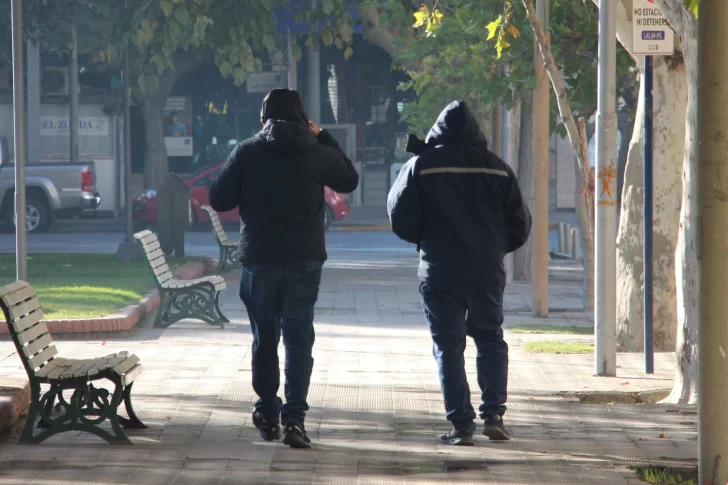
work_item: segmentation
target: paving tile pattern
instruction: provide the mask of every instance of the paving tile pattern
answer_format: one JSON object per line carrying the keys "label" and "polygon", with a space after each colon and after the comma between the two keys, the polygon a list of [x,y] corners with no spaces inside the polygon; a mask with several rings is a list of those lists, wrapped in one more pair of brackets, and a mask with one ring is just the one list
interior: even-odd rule
{"label": "paving tile pattern", "polygon": [[[145,370],[134,386],[136,412],[150,427],[129,432],[134,446],[110,446],[88,433],[64,433],[36,446],[17,445],[17,430],[0,437],[0,485],[141,484],[387,484],[640,484],[628,466],[640,463],[693,464],[697,453],[697,415],[694,407],[655,405],[585,405],[560,394],[564,391],[669,389],[674,365],[672,354],[657,354],[655,376],[643,375],[640,355],[620,355],[618,378],[595,378],[590,355],[532,355],[521,351],[521,343],[541,336],[507,334],[511,350],[510,399],[506,420],[516,439],[507,443],[492,443],[479,434],[474,448],[440,446],[436,438],[447,429],[429,335],[421,312],[412,268],[394,265],[361,264],[332,264],[326,268],[317,310],[315,360],[306,425],[314,444],[311,450],[292,450],[279,443],[263,443],[250,419],[254,399],[250,371],[251,334],[246,315],[236,295],[238,273],[231,273],[222,309],[234,321],[223,330],[188,321],[166,330],[151,329],[147,322],[132,336],[110,340],[59,340],[60,355],[91,356],[126,350],[139,354]],[[579,285],[563,267],[551,285],[553,311],[547,323],[590,325],[589,315],[581,314]],[[521,307],[531,303],[526,284],[510,287],[506,300],[508,325],[535,321]],[[0,375],[22,376],[21,364],[9,341],[0,341]],[[467,368],[477,407],[474,345],[468,345]],[[548,336],[589,340],[583,336]]]}

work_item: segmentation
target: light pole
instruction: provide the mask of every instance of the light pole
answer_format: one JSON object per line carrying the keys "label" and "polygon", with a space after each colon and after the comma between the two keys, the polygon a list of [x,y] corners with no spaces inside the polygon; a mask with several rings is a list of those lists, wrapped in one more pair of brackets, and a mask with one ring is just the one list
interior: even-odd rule
{"label": "light pole", "polygon": [[[535,169],[535,189],[532,237],[532,312],[535,317],[548,317],[548,269],[549,247],[548,235],[549,217],[549,165],[550,103],[550,83],[545,67],[545,61],[541,55],[537,41],[534,39],[534,73],[536,81],[536,86],[533,97],[533,126],[534,136],[533,149]],[[536,5],[537,14],[541,22],[548,42],[549,42],[549,0],[537,0]]]}
{"label": "light pole", "polygon": [[13,63],[13,96],[14,118],[14,156],[15,178],[16,264],[16,276],[18,280],[27,280],[27,243],[26,220],[26,198],[25,175],[26,150],[25,139],[25,115],[23,35],[22,0],[11,0]]}
{"label": "light pole", "polygon": [[601,1],[599,11],[598,82],[598,108],[596,124],[596,192],[595,258],[595,371],[597,376],[616,376],[616,189],[617,181],[616,162],[617,148],[616,81],[616,1]]}

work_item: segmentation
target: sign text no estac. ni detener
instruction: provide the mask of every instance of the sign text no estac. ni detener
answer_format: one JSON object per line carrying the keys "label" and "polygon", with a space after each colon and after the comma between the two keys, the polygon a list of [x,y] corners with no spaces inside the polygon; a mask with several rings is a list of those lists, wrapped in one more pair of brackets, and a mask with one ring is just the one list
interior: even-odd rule
{"label": "sign text no estac. ni detener", "polygon": [[674,52],[674,32],[670,27],[659,6],[652,0],[633,0],[632,31],[632,55],[672,55]]}

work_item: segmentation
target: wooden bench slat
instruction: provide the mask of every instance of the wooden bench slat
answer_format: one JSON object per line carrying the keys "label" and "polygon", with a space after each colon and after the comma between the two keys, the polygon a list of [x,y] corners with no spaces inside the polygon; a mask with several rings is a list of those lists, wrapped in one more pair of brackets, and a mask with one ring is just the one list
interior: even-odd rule
{"label": "wooden bench slat", "polygon": [[113,372],[120,375],[124,374],[133,367],[141,361],[136,355],[130,355],[123,361],[119,364],[114,367]]}
{"label": "wooden bench slat", "polygon": [[88,375],[93,375],[99,373],[103,369],[107,368],[109,362],[113,361],[116,358],[117,354],[111,354],[94,360],[94,364],[88,371]]}
{"label": "wooden bench slat", "polygon": [[5,299],[5,297],[25,288],[31,286],[27,282],[20,280],[21,281],[16,281],[0,288],[0,298]]}
{"label": "wooden bench slat", "polygon": [[16,333],[22,332],[40,322],[43,320],[43,313],[39,308],[38,310],[12,322],[12,327],[15,329]]}
{"label": "wooden bench slat", "polygon": [[41,322],[36,325],[29,328],[19,333],[18,334],[18,339],[21,345],[24,345],[37,338],[44,334],[48,334],[48,328],[46,323]]}
{"label": "wooden bench slat", "polygon": [[146,252],[147,257],[150,262],[153,261],[157,260],[161,258],[164,258],[164,253],[161,248],[157,248],[153,250]]}
{"label": "wooden bench slat", "polygon": [[150,252],[155,250],[161,247],[161,246],[158,240],[157,240],[144,247],[145,252]]}
{"label": "wooden bench slat", "polygon": [[158,240],[157,236],[153,232],[146,230],[148,231],[143,231],[139,233],[135,234],[135,238],[140,242],[142,246],[146,246]]}
{"label": "wooden bench slat", "polygon": [[163,265],[153,269],[153,271],[156,276],[161,276],[171,271],[166,263]]}
{"label": "wooden bench slat", "polygon": [[[54,361],[59,360],[63,361],[44,376],[49,380],[57,380],[61,374],[67,370],[76,363],[79,361],[76,359],[54,359]],[[45,367],[42,369],[41,370],[45,369]]]}
{"label": "wooden bench slat", "polygon": [[[72,377],[76,378],[85,376],[89,375],[89,371],[92,369],[98,359],[89,359],[73,373]],[[68,373],[64,374],[65,375]]]}
{"label": "wooden bench slat", "polygon": [[166,263],[166,258],[159,258],[159,259],[152,261],[149,262],[149,263],[152,268],[156,268],[161,266],[168,263]]}
{"label": "wooden bench slat", "polygon": [[24,301],[29,299],[36,295],[36,291],[33,287],[28,285],[3,297],[3,299],[8,307],[13,306]]}
{"label": "wooden bench slat", "polygon": [[130,384],[141,374],[142,370],[142,365],[143,364],[139,363],[124,373],[122,377],[122,386],[126,387]]}
{"label": "wooden bench slat", "polygon": [[40,302],[36,296],[25,302],[18,305],[9,307],[9,315],[12,320],[16,320],[23,316],[28,314],[33,311],[41,308]]}
{"label": "wooden bench slat", "polygon": [[63,365],[69,360],[62,358],[55,358],[46,365],[40,369],[35,372],[35,376],[39,378],[48,377],[50,374],[58,369],[64,369]]}
{"label": "wooden bench slat", "polygon": [[55,346],[50,346],[52,347],[48,347],[44,350],[30,359],[29,360],[29,367],[34,370],[50,360],[57,354],[57,350]]}
{"label": "wooden bench slat", "polygon": [[112,369],[122,362],[128,357],[128,353],[126,350],[115,355],[112,359],[108,359],[99,369],[101,371],[111,368]]}
{"label": "wooden bench slat", "polygon": [[50,334],[48,332],[22,349],[27,357],[30,358],[42,351],[44,349],[52,345],[53,345],[53,340]]}
{"label": "wooden bench slat", "polygon": [[72,377],[76,370],[80,368],[86,363],[93,359],[68,359],[64,365],[60,367],[49,376],[47,377],[55,379],[64,379]]}

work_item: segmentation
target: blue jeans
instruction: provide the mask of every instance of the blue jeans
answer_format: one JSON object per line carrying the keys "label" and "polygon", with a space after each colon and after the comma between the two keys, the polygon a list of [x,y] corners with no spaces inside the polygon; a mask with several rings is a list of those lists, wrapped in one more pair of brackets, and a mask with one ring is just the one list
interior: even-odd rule
{"label": "blue jeans", "polygon": [[464,352],[466,345],[466,336],[473,337],[477,350],[476,362],[478,383],[481,390],[482,403],[479,409],[481,418],[496,414],[503,415],[506,410],[508,366],[508,347],[503,338],[503,285],[495,284],[489,287],[467,288],[460,289],[433,287],[430,283],[424,282],[419,286],[425,315],[429,325],[433,341],[433,353],[438,365],[442,393],[445,401],[446,416],[456,429],[472,431],[476,415],[470,400],[470,391],[465,372]]}
{"label": "blue jeans", "polygon": [[[254,408],[267,420],[277,419],[280,413],[283,422],[303,423],[308,406],[307,397],[313,365],[312,350],[315,338],[313,325],[314,309],[318,296],[323,262],[312,261],[271,264],[250,264],[243,267],[239,296],[247,308],[253,334],[252,371],[253,387],[259,398]],[[282,332],[285,349],[285,406],[277,395],[280,384],[279,362],[277,350]]]}

